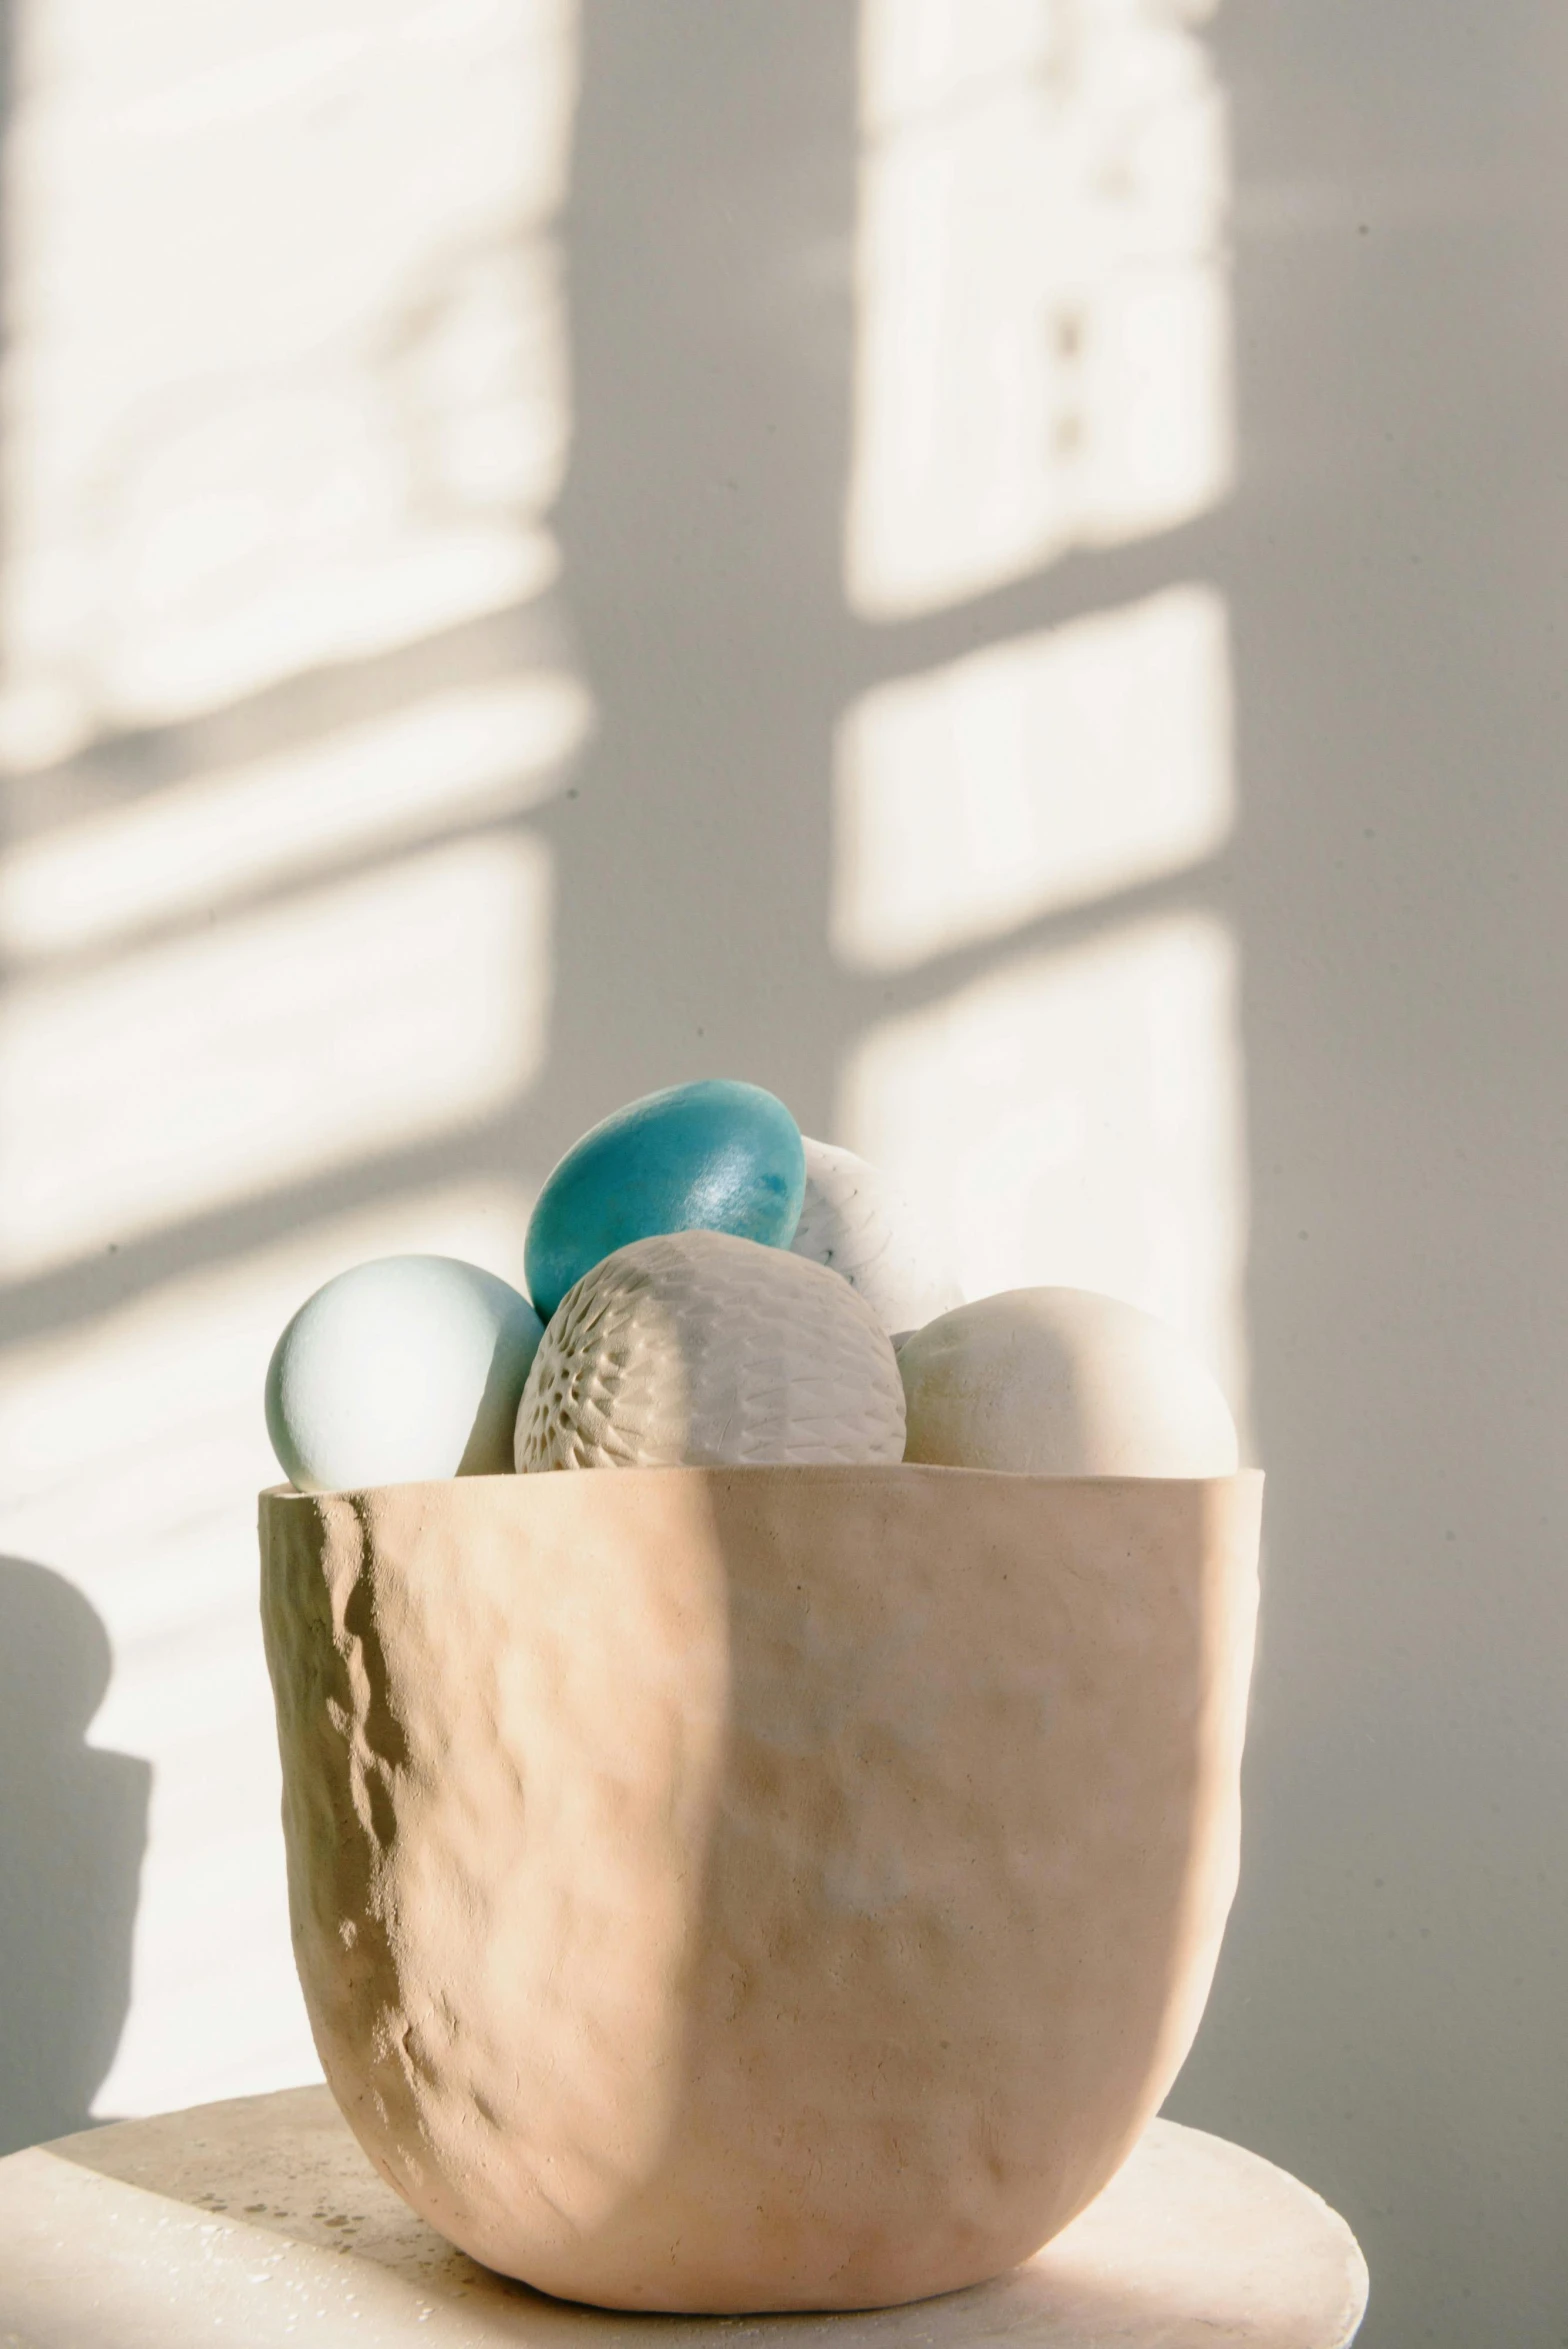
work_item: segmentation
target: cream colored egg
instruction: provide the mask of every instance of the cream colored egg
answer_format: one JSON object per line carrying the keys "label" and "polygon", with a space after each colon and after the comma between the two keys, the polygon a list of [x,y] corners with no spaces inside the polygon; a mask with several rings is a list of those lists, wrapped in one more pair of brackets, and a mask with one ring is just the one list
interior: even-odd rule
{"label": "cream colored egg", "polygon": [[1121,1301],[1072,1288],[1037,1288],[1004,1292],[950,1311],[910,1337],[897,1354],[907,1401],[907,1460],[1050,1475],[1186,1478],[1228,1475],[1238,1466],[1237,1433],[1216,1380],[1181,1338],[1156,1319]]}
{"label": "cream colored egg", "polygon": [[803,1137],[806,1166],[805,1197],[791,1252],[837,1271],[867,1301],[890,1334],[910,1331],[959,1304],[962,1298],[939,1243],[893,1181],[880,1170],[847,1149]]}
{"label": "cream colored egg", "polygon": [[517,1420],[515,1456],[519,1470],[612,1466],[896,1463],[904,1452],[904,1395],[891,1343],[868,1303],[836,1275],[785,1250],[705,1229],[636,1240],[600,1261],[566,1296],[547,1329],[524,1390]]}

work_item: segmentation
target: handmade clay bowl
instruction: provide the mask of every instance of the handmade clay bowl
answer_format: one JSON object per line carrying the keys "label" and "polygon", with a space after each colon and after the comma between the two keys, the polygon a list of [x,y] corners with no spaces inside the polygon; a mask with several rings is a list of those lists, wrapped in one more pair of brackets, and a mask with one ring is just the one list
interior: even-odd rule
{"label": "handmade clay bowl", "polygon": [[422,2216],[483,2263],[557,2295],[623,2308],[729,2312],[887,2305],[972,2284],[1030,2256],[1107,2183],[1160,2103],[1197,2029],[1237,1874],[1239,1768],[1253,1637],[1261,1480],[1073,1480],[911,1466],[865,1469],[623,1470],[486,1478],[262,1500],[263,1618],[278,1711],[294,1947],[317,2046],[334,2095],[378,2170]]}

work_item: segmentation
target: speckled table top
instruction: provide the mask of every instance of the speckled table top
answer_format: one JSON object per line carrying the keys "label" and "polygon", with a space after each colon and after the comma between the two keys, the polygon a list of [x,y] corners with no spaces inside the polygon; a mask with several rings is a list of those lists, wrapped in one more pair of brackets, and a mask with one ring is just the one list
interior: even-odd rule
{"label": "speckled table top", "polygon": [[1003,2342],[1033,2349],[1337,2349],[1352,2341],[1366,2303],[1367,2271],[1349,2227],[1304,2185],[1245,2150],[1170,2122],[1156,2121],[1114,2183],[1064,2234],[1023,2267],[988,2285],[898,2309],[849,2315],[704,2318],[624,2315],[556,2303],[485,2272],[416,2219],[374,2172],[320,2086],[113,2125],[0,2161],[0,2349],[174,2349],[222,2341],[252,2349],[348,2342],[363,2349],[699,2349],[822,2349],[830,2332],[843,2349],[948,2349]]}

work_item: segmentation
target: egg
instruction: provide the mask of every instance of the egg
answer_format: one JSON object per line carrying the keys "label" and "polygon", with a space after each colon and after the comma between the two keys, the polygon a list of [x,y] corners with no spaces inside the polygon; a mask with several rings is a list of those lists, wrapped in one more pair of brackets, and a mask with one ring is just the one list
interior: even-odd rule
{"label": "egg", "polygon": [[543,1329],[529,1301],[497,1276],[460,1260],[434,1255],[401,1255],[368,1262],[338,1275],[313,1294],[288,1323],[273,1352],[264,1391],[267,1427],[279,1463],[297,1490],[316,1492],[511,1470],[513,1432],[519,1400]]}
{"label": "egg", "polygon": [[800,1218],[791,1246],[794,1253],[833,1269],[866,1299],[890,1334],[907,1334],[963,1300],[937,1241],[890,1177],[849,1150],[804,1137],[805,1189]]}
{"label": "egg", "polygon": [[758,1086],[731,1080],[703,1080],[654,1093],[615,1112],[575,1143],[548,1176],[531,1219],[525,1246],[526,1275],[534,1305],[546,1323],[577,1280],[610,1253],[641,1238],[695,1228],[715,1229],[763,1245],[788,1247],[798,1222],[806,1177],[799,1127],[784,1104]]}
{"label": "egg", "polygon": [[1238,1466],[1237,1434],[1227,1404],[1214,1378],[1182,1339],[1158,1320],[1119,1300],[1067,1287],[1007,1291],[949,1311],[905,1340],[897,1357],[908,1403],[906,1457],[912,1461],[1049,1475],[1191,1478],[1231,1475]]}
{"label": "egg", "polygon": [[868,1303],[835,1274],[789,1252],[723,1233],[696,1229],[640,1240],[612,1253],[576,1284],[547,1328],[524,1391],[517,1422],[515,1459],[519,1470],[627,1466],[895,1463],[904,1453],[904,1395],[891,1343]]}

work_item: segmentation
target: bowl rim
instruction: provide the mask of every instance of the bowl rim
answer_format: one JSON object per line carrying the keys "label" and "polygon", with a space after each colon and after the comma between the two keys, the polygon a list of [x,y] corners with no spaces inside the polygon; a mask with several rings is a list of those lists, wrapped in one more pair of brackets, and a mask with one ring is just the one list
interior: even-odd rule
{"label": "bowl rim", "polygon": [[1185,1493],[1202,1488],[1262,1487],[1266,1477],[1262,1468],[1242,1468],[1226,1474],[1185,1477],[1143,1477],[1125,1474],[1091,1476],[1048,1474],[908,1461],[876,1464],[690,1464],[581,1470],[552,1470],[395,1481],[374,1485],[305,1491],[283,1482],[261,1488],[259,1500],[279,1503],[369,1500],[382,1493],[444,1493],[463,1488],[524,1487],[565,1475],[625,1479],[672,1478],[813,1481],[839,1484],[884,1482],[889,1479],[960,1480],[1013,1487],[1032,1485],[1048,1491],[1101,1489],[1146,1492],[1161,1488]]}

